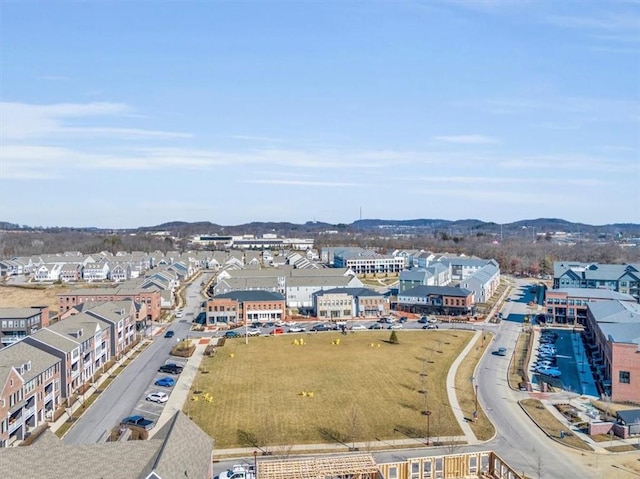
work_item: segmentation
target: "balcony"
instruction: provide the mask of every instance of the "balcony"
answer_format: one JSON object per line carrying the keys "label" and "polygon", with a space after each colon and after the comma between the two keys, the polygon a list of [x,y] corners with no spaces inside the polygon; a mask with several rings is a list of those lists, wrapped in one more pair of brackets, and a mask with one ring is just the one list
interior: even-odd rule
{"label": "balcony", "polygon": [[8,429],[8,433],[11,434],[21,427],[24,423],[22,419],[22,417],[17,417],[12,423],[10,419]]}
{"label": "balcony", "polygon": [[30,407],[24,407],[22,416],[25,420],[25,421],[31,417],[36,413],[36,408],[35,403]]}

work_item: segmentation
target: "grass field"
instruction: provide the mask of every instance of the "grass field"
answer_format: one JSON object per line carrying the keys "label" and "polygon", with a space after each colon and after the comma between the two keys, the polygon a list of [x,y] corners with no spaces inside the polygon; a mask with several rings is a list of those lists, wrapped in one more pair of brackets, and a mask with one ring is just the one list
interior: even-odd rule
{"label": "grass field", "polygon": [[[248,346],[242,339],[229,340],[211,357],[204,358],[192,389],[200,400],[186,401],[185,410],[216,442],[216,449],[235,447],[266,447],[280,445],[361,441],[426,437],[427,421],[422,412],[426,408],[432,412],[430,419],[430,438],[462,434],[449,405],[445,388],[447,370],[471,337],[469,331],[398,331],[399,345],[388,344],[389,332],[357,332],[345,336],[338,333],[311,334],[292,336],[250,338]],[[304,339],[304,346],[293,345],[296,338]],[[202,400],[205,393],[214,399],[210,402]],[[340,345],[331,343],[340,339]]]}
{"label": "grass field", "polygon": [[59,285],[52,285],[42,286],[38,285],[10,286],[2,285],[0,288],[0,307],[20,307],[41,306],[48,305],[51,311],[57,312],[58,308],[58,304],[57,295],[69,291],[70,287]]}

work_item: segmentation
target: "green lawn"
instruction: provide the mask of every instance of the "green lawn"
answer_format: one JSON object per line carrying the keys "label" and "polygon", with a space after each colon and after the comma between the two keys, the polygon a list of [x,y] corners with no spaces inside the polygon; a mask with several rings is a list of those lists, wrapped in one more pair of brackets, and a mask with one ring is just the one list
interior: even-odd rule
{"label": "green lawn", "polygon": [[[419,390],[427,389],[427,407],[432,413],[430,417],[430,433],[432,438],[462,434],[449,406],[445,389],[446,373],[471,336],[467,331],[398,331],[399,345],[387,344],[390,332],[357,332],[344,336],[339,333],[329,333],[250,338],[247,346],[242,339],[227,340],[214,356],[204,358],[198,375],[184,409],[216,442],[216,449],[235,447],[343,442],[426,437],[425,396]],[[295,338],[304,339],[304,346],[293,345]],[[213,398],[211,402],[202,399],[206,394]],[[340,345],[331,344],[339,339]]]}

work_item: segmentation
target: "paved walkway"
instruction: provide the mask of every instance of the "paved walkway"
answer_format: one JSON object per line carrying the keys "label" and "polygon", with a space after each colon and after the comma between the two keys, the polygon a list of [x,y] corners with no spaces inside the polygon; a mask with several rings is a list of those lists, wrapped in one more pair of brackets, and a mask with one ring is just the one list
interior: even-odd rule
{"label": "paved walkway", "polygon": [[480,442],[471,428],[459,404],[456,393],[455,384],[455,378],[459,366],[474,346],[479,338],[484,332],[478,329],[467,345],[452,364],[448,372],[446,380],[446,384],[449,402],[453,412],[466,438],[466,442],[470,444],[477,444]]}
{"label": "paved walkway", "polygon": [[180,374],[167,402],[166,402],[161,414],[157,421],[156,425],[150,433],[150,437],[154,436],[156,432],[160,430],[173,416],[176,412],[181,411],[190,399],[189,394],[193,382],[198,372],[205,350],[209,343],[213,344],[217,344],[217,338],[193,338],[196,343],[196,347],[194,353],[187,361],[181,374]]}

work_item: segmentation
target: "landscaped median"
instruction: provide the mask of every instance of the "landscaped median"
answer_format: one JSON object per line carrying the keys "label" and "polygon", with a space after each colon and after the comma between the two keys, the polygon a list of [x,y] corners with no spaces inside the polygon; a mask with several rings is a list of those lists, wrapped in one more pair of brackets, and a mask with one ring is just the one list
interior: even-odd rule
{"label": "landscaped median", "polygon": [[450,436],[461,436],[462,432],[448,402],[446,379],[450,366],[473,335],[472,331],[453,330],[415,331],[396,331],[398,344],[391,344],[389,331],[372,332],[364,331],[344,335],[337,332],[250,338],[248,345],[242,340],[229,339],[212,357],[204,357],[183,410],[202,428],[216,440],[216,450],[239,447],[253,447],[260,450],[294,444],[316,444],[341,445],[348,449],[353,442],[403,440],[420,448],[429,443],[446,442]]}
{"label": "landscaped median", "polygon": [[544,433],[551,438],[563,444],[582,450],[593,451],[593,449],[572,432],[568,430],[568,426],[562,423],[548,411],[542,402],[536,399],[524,399],[519,402],[521,407]]}

